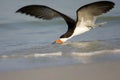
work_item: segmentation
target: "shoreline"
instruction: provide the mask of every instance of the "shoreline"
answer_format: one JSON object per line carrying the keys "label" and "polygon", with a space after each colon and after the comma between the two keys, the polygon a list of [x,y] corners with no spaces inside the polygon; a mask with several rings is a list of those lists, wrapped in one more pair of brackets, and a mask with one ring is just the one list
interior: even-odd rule
{"label": "shoreline", "polygon": [[120,71],[120,61],[112,61],[110,62],[106,61],[108,62],[95,63],[81,64],[69,65],[65,66],[49,67],[41,68],[26,70],[12,71],[4,72],[0,72],[0,80],[116,80],[120,79],[120,75],[119,77]]}

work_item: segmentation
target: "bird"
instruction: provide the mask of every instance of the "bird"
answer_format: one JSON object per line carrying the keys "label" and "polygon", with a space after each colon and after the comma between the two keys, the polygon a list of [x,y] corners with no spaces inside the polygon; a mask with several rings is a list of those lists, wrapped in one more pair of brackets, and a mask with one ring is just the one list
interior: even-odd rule
{"label": "bird", "polygon": [[113,8],[114,8],[115,3],[111,1],[95,1],[97,2],[93,2],[82,6],[76,10],[76,20],[73,19],[65,14],[58,11],[52,8],[45,5],[28,5],[21,8],[16,11],[16,13],[20,13],[36,17],[37,18],[45,20],[50,20],[54,18],[63,18],[63,21],[64,19],[68,27],[67,31],[56,40],[55,39],[54,43],[61,44],[65,42],[73,37],[84,33],[91,30],[93,28],[95,28],[102,25],[104,23],[96,23],[96,21],[97,17],[103,14],[103,13],[107,13],[109,11]]}

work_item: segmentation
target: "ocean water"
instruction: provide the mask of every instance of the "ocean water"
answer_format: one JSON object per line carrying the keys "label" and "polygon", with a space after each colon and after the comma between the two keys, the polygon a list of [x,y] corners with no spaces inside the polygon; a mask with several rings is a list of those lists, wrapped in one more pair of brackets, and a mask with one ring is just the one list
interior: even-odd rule
{"label": "ocean water", "polygon": [[[92,30],[81,35],[75,37],[71,39],[65,43],[61,45],[57,44],[52,44],[52,42],[56,40],[60,36],[67,31],[67,26],[63,19],[54,19],[50,21],[41,20],[33,18],[29,16],[24,16],[26,15],[20,16],[23,14],[15,14],[14,12],[15,17],[1,16],[0,17],[0,71],[17,70],[35,68],[43,67],[56,66],[69,65],[79,63],[79,64],[96,63],[108,61],[119,61],[120,59],[120,17],[118,14],[117,7],[112,11],[109,14],[102,16],[98,18],[97,22],[108,22],[101,27],[100,27],[93,29]],[[75,18],[71,12],[72,17]],[[12,0],[16,2],[18,1],[16,0]],[[94,1],[96,0],[92,0],[90,1]],[[68,12],[65,13],[69,13],[69,10]],[[86,3],[88,2],[83,2]]]}

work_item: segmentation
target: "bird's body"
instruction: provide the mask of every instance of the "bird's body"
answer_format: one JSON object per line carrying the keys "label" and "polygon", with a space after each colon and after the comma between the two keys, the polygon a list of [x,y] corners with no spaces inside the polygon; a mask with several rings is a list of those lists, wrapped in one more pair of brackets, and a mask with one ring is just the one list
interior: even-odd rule
{"label": "bird's body", "polygon": [[76,26],[76,27],[72,36],[80,35],[81,34],[86,32],[90,30],[92,28],[87,27],[84,25],[80,25]]}
{"label": "bird's body", "polygon": [[102,14],[107,12],[114,7],[115,4],[113,2],[109,1],[100,1],[92,3],[91,3],[83,6],[79,8],[76,12],[77,16],[76,21],[68,16],[56,10],[46,6],[42,5],[30,5],[23,7],[20,9],[15,12],[17,12],[24,13],[29,15],[34,16],[38,18],[40,18],[48,20],[58,17],[62,17],[66,22],[68,26],[68,29],[66,33],[65,32],[62,36],[61,35],[59,39],[55,41],[55,43],[59,43],[60,44],[66,41],[74,36],[79,35],[88,31],[93,28],[98,27],[96,26],[100,26],[104,23],[100,23],[96,24],[95,22],[97,17],[98,16]]}

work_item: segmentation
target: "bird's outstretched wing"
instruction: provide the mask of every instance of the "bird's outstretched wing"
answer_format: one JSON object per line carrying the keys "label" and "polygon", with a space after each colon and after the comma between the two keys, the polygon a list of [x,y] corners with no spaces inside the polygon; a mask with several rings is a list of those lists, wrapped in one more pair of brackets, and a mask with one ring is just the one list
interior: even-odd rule
{"label": "bird's outstretched wing", "polygon": [[85,25],[91,27],[94,26],[96,25],[94,24],[97,16],[101,15],[102,14],[107,12],[114,7],[115,4],[113,2],[109,1],[99,1],[97,2],[91,3],[83,6],[79,8],[76,12],[77,12],[77,20],[78,22],[76,23],[80,23],[81,21],[85,24],[87,24]]}
{"label": "bird's outstretched wing", "polygon": [[29,5],[24,7],[23,7],[16,11],[17,12],[23,13],[29,15],[34,16],[41,19],[49,20],[54,18],[61,17],[65,20],[68,26],[69,27],[73,27],[75,25],[75,21],[71,18],[64,14],[57,11],[56,10],[46,6],[42,5]]}

